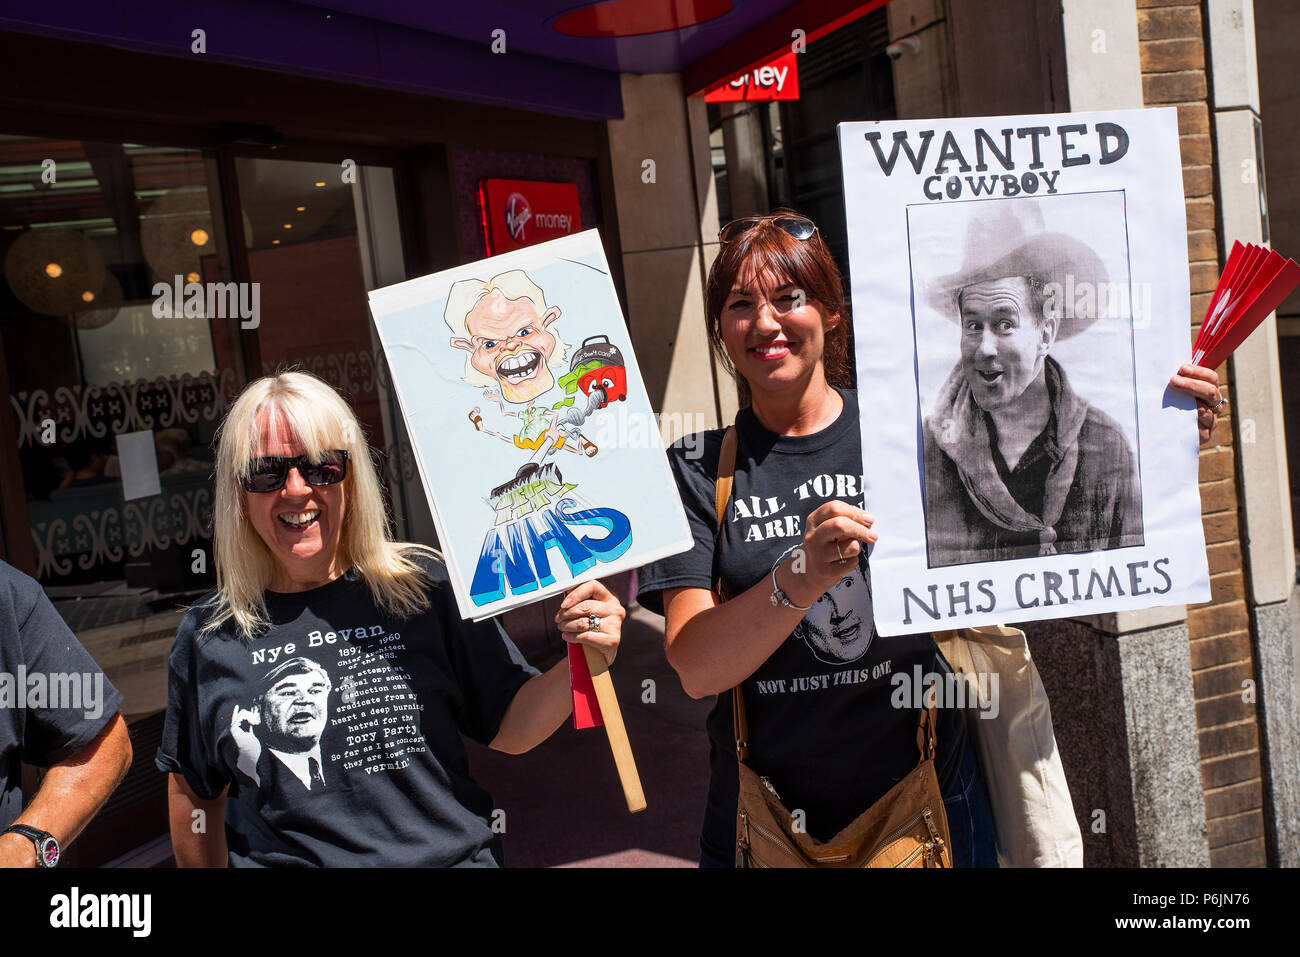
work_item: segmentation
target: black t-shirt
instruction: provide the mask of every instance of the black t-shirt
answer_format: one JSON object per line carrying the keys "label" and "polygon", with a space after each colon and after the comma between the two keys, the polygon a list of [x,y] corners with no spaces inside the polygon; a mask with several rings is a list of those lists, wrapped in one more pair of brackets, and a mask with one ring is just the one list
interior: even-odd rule
{"label": "black t-shirt", "polygon": [[497,866],[501,860],[499,836],[492,828],[492,798],[471,779],[462,733],[485,745],[495,737],[504,713],[521,685],[539,672],[529,666],[495,619],[474,623],[460,619],[443,563],[419,558],[430,579],[430,609],[404,620],[379,611],[364,581],[351,572],[323,586],[302,593],[266,593],[271,627],[248,642],[238,637],[229,621],[215,633],[199,636],[208,598],[193,606],[182,621],[170,658],[168,712],[156,763],[164,771],[182,774],[199,798],[213,799],[228,785],[226,830],[231,866]]}
{"label": "black t-shirt", "polygon": [[[743,685],[749,731],[750,765],[771,780],[786,808],[804,810],[808,833],[820,841],[834,836],[917,765],[917,709],[892,707],[895,674],[946,674],[950,671],[930,634],[883,637],[874,632],[869,570],[864,552],[836,586],[820,598],[791,635]],[[844,410],[828,428],[809,436],[787,437],[768,432],[747,407],[737,414],[738,446],[733,487],[716,567],[715,542],[718,530],[714,493],[723,430],[710,431],[671,446],[669,458],[695,540],[694,549],[647,566],[640,571],[639,602],[662,614],[662,591],[684,587],[711,588],[717,573],[727,594],[737,594],[770,577],[771,569],[787,550],[803,542],[804,520],[814,509],[834,498],[864,508],[857,400],[854,391],[842,391]],[[711,755],[711,780],[701,842],[707,852],[725,859],[733,854],[738,786],[730,690],[720,695],[707,721]],[[955,773],[966,730],[957,711],[941,710],[937,739],[937,771],[944,786]]]}
{"label": "black t-shirt", "polygon": [[62,619],[35,580],[0,561],[0,830],[8,826],[22,813],[21,761],[47,768],[62,761],[92,741],[116,715],[123,699]]}

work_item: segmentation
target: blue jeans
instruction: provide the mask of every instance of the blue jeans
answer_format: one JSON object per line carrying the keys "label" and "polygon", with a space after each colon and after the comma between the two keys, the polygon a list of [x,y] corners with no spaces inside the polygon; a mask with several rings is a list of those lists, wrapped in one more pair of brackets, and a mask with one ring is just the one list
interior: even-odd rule
{"label": "blue jeans", "polygon": [[[961,756],[958,770],[944,795],[944,805],[950,833],[954,866],[958,868],[984,867],[997,868],[998,862],[993,819],[982,775],[976,757],[974,748],[968,740]],[[699,868],[734,868],[733,860],[714,856],[702,850],[699,864]]]}
{"label": "blue jeans", "polygon": [[961,756],[958,770],[944,795],[944,805],[949,827],[954,865],[958,868],[997,868],[998,864],[994,824],[986,789],[973,744],[968,740]]}

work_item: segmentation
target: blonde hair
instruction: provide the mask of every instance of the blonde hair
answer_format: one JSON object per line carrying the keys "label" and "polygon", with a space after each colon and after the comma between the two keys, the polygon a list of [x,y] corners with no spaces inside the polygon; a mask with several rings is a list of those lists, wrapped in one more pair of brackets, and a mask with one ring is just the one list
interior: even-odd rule
{"label": "blonde hair", "polygon": [[403,618],[428,608],[427,577],[412,558],[420,554],[442,556],[427,545],[392,541],[378,478],[360,422],[351,408],[329,384],[307,372],[287,371],[250,382],[233,404],[219,430],[214,515],[214,545],[217,589],[210,616],[200,632],[208,634],[232,619],[241,638],[249,638],[269,625],[264,595],[277,571],[276,560],[246,514],[243,484],[259,454],[261,417],[266,413],[265,426],[273,443],[282,440],[277,411],[284,415],[292,435],[314,461],[328,450],[343,449],[348,452],[345,505],[337,558],[342,568],[355,570],[366,583],[376,604],[386,612]]}
{"label": "blonde hair", "polygon": [[[543,316],[548,309],[542,289],[532,281],[524,270],[517,269],[501,273],[488,280],[468,279],[455,282],[450,288],[444,314],[444,321],[455,337],[473,338],[467,323],[468,317],[480,300],[498,290],[506,300],[526,299],[531,302],[538,316]],[[466,357],[464,381],[473,386],[491,386],[497,384],[497,380],[475,368],[472,363],[473,352]],[[567,372],[565,365],[568,346],[554,330],[548,330],[555,339],[556,345],[548,364],[553,371]]]}

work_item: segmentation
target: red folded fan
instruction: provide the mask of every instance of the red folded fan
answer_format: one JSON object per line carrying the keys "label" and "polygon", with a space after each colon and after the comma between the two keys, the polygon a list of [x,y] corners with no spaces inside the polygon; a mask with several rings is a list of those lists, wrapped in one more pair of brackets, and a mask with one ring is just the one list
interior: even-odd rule
{"label": "red folded fan", "polygon": [[1218,367],[1245,339],[1300,283],[1300,265],[1263,246],[1235,242],[1208,308],[1193,350],[1192,363],[1213,369]]}

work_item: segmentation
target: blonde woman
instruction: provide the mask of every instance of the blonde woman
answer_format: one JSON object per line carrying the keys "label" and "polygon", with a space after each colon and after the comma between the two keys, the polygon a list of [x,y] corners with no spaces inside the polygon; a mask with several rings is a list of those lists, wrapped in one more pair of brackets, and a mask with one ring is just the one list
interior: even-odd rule
{"label": "blonde woman", "polygon": [[[169,814],[176,860],[179,866],[500,866],[502,850],[491,825],[492,800],[470,777],[462,733],[499,751],[522,754],[550,736],[572,710],[567,665],[563,660],[544,674],[529,666],[495,620],[473,623],[460,619],[441,557],[430,547],[390,540],[378,479],[356,415],[330,386],[307,373],[289,372],[251,382],[233,405],[219,434],[214,535],[218,589],[191,608],[182,620],[170,658],[168,711],[156,764],[169,774]],[[555,619],[566,640],[592,645],[613,662],[625,609],[600,582],[587,582],[572,589]]]}

